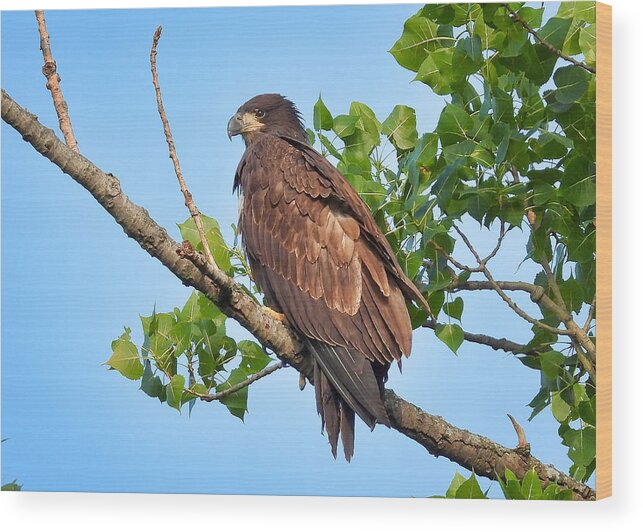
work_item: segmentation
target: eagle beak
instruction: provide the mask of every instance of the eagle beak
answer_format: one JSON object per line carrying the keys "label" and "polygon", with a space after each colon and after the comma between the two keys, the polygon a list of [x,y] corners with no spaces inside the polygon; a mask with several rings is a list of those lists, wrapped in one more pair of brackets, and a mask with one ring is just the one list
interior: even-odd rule
{"label": "eagle beak", "polygon": [[227,133],[230,140],[232,140],[232,137],[241,133],[244,125],[241,117],[239,112],[231,117],[227,125]]}

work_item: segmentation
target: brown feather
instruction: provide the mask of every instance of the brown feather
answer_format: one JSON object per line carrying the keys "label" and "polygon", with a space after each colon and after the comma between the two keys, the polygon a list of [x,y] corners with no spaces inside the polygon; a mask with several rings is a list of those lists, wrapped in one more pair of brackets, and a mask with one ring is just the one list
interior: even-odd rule
{"label": "brown feather", "polygon": [[398,360],[411,349],[411,327],[404,296],[414,298],[422,305],[422,296],[401,269],[390,246],[363,201],[336,169],[302,140],[284,136],[266,134],[256,136],[248,146],[235,174],[235,186],[239,186],[248,198],[242,203],[239,226],[255,281],[264,292],[266,299],[284,313],[290,325],[302,335],[315,359],[314,377],[317,407],[335,456],[340,434],[346,459],[350,460],[354,447],[354,418],[356,413],[372,428],[376,422],[389,424],[383,401],[383,384],[391,361]]}

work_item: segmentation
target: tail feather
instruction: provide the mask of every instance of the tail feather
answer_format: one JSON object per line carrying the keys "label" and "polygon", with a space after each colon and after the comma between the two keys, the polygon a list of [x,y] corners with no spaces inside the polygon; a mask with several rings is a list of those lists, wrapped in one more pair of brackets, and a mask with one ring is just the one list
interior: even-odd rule
{"label": "tail feather", "polygon": [[341,399],[340,431],[343,449],[345,458],[347,462],[350,462],[354,452],[354,438],[355,416],[355,412]]}
{"label": "tail feather", "polygon": [[383,383],[388,367],[379,368],[375,371],[372,363],[360,353],[352,349],[328,344],[308,338],[307,345],[315,360],[314,374],[317,409],[322,419],[322,429],[325,426],[334,457],[336,456],[338,439],[341,434],[345,457],[349,462],[353,453],[354,443],[354,422],[356,413],[372,430],[377,422],[390,427],[390,422],[383,403]]}

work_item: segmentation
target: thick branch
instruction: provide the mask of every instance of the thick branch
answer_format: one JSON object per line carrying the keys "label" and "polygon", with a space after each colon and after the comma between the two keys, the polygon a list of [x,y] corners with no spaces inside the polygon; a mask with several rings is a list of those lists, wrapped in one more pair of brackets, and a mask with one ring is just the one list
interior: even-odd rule
{"label": "thick branch", "polygon": [[440,417],[425,412],[416,406],[402,399],[391,390],[386,390],[386,407],[394,428],[421,444],[434,456],[445,456],[479,475],[496,480],[496,474],[502,477],[507,468],[521,478],[533,467],[543,484],[554,483],[561,487],[571,489],[577,499],[590,500],[595,499],[595,491],[589,487],[560,472],[552,466],[544,464],[533,457],[526,447],[511,449],[503,446],[487,438],[453,426]]}
{"label": "thick branch", "polygon": [[42,71],[47,80],[46,88],[50,90],[52,96],[54,107],[58,117],[59,125],[68,146],[75,151],[79,152],[68,113],[68,107],[63,97],[62,91],[60,87],[60,77],[57,72],[56,63],[51,52],[49,36],[46,26],[44,11],[36,9],[35,14],[37,20],[40,39],[40,48],[43,54],[44,63]]}
{"label": "thick branch", "polygon": [[592,73],[596,73],[596,69],[562,52],[540,36],[525,20],[520,14],[511,8],[509,4],[505,3],[500,4],[510,13],[516,23],[520,23],[536,40],[552,53],[563,59]]}
{"label": "thick branch", "polygon": [[[104,173],[89,161],[60,142],[52,131],[42,126],[35,117],[22,108],[3,90],[2,95],[2,118],[22,135],[35,149],[88,190],[134,240],[148,253],[159,260],[184,283],[201,291],[227,315],[235,319],[260,341],[274,350],[282,361],[294,366],[302,373],[310,377],[312,373],[308,358],[301,354],[301,345],[293,332],[279,321],[266,315],[258,304],[232,279],[224,274],[217,282],[206,276],[190,261],[179,256],[181,250],[165,231],[152,220],[146,210],[134,204],[122,193],[119,182],[113,175]],[[594,490],[550,466],[542,463],[523,451],[506,448],[488,439],[451,425],[439,417],[427,413],[397,396],[393,391],[387,389],[385,404],[394,428],[422,445],[432,454],[445,457],[479,474],[495,480],[497,474],[502,474],[507,467],[521,478],[533,466],[543,483],[554,483],[572,490],[577,499],[595,499]],[[212,266],[203,260],[204,267]]]}

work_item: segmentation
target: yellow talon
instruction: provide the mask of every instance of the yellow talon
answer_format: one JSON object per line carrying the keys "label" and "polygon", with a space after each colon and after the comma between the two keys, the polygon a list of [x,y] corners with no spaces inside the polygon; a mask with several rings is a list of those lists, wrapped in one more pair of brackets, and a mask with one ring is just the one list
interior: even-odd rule
{"label": "yellow talon", "polygon": [[275,311],[269,307],[263,306],[262,309],[264,313],[270,316],[275,319],[280,321],[285,324],[287,324],[287,320],[284,314]]}

